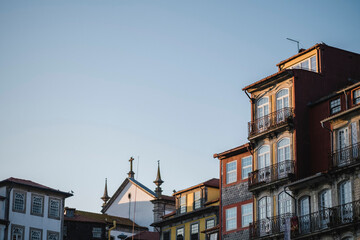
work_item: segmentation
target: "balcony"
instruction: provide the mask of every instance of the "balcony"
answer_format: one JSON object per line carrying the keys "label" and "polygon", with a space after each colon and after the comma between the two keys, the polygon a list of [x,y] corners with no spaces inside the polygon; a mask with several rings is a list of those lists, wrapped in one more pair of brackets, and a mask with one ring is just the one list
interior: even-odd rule
{"label": "balcony", "polygon": [[291,120],[293,119],[294,115],[293,108],[287,107],[282,109],[281,109],[265,116],[257,119],[254,121],[248,123],[248,134],[250,140],[256,136],[261,135],[288,125]]}
{"label": "balcony", "polygon": [[331,155],[333,167],[341,167],[351,165],[355,163],[360,163],[360,143],[356,143],[345,148],[343,148],[332,153]]}
{"label": "balcony", "polygon": [[263,187],[267,186],[270,184],[284,180],[294,174],[295,166],[295,165],[293,160],[285,160],[285,161],[260,169],[254,171],[250,173],[249,174],[248,183],[248,187],[250,191]]}
{"label": "balcony", "polygon": [[357,226],[360,222],[360,200],[353,202],[329,208],[303,216],[298,217],[291,214],[284,215],[257,221],[251,224],[250,225],[250,239],[258,239],[278,236],[282,235],[287,228],[285,220],[290,219],[288,228],[291,232],[291,239],[307,239],[313,236],[331,231],[336,231],[337,229]]}

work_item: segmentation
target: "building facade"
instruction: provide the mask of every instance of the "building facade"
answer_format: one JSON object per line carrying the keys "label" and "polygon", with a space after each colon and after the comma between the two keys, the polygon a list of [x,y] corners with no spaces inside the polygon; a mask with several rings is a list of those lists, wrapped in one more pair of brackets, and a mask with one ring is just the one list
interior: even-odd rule
{"label": "building facade", "polygon": [[18,240],[28,239],[33,240],[43,240],[41,239],[56,240],[63,239],[63,215],[65,198],[72,196],[72,194],[53,189],[48,187],[28,180],[13,178],[9,178],[0,182],[0,239],[3,240],[7,239]]}
{"label": "building facade", "polygon": [[221,239],[234,240],[249,239],[249,226],[253,221],[253,197],[252,193],[248,191],[248,179],[249,175],[253,170],[253,157],[251,154],[250,144],[248,143],[218,154],[214,154],[214,158],[219,159],[220,165],[220,212],[219,210],[220,218],[220,225]]}
{"label": "building facade", "polygon": [[[292,192],[287,186],[295,181],[300,181],[319,172],[326,171],[328,167],[328,154],[327,147],[331,145],[327,133],[316,134],[323,130],[317,118],[311,116],[309,104],[328,94],[349,84],[354,79],[359,79],[360,73],[360,55],[328,46],[324,44],[317,44],[278,64],[278,72],[248,86],[243,89],[250,99],[251,103],[251,120],[248,125],[248,137],[253,152],[254,164],[253,170],[250,174],[248,189],[254,194],[254,221],[250,226],[250,239],[271,238],[287,238],[290,233],[291,222],[296,214],[298,203]],[[310,142],[318,139],[315,145]],[[323,142],[323,146],[319,146],[319,142]]]}
{"label": "building facade", "polygon": [[176,200],[176,210],[169,214],[163,216],[161,221],[156,222],[152,224],[160,233],[160,240],[217,240],[219,235],[218,228],[219,214],[218,216],[219,208],[219,179],[210,179],[210,180],[189,188],[173,193]]}

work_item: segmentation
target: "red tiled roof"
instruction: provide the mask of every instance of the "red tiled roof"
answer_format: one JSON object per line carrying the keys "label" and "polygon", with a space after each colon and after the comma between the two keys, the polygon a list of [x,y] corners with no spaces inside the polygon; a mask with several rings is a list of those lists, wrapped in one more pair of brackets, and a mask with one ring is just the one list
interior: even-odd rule
{"label": "red tiled roof", "polygon": [[144,231],[145,232],[141,232],[135,235],[131,236],[125,239],[134,240],[158,240],[160,236],[158,232],[154,232]]}
{"label": "red tiled roof", "polygon": [[147,229],[146,227],[142,227],[138,225],[131,220],[127,218],[125,218],[104,214],[94,213],[85,211],[75,210],[74,216],[72,217],[64,216],[64,220],[67,221],[89,222],[104,223],[112,224],[113,223],[111,222],[116,221],[118,226],[119,225],[123,225],[131,227],[134,225],[135,227],[140,228]]}
{"label": "red tiled roof", "polygon": [[179,192],[174,193],[174,195],[176,195],[183,192],[191,190],[197,188],[201,186],[206,186],[210,187],[219,188],[219,179],[215,178],[209,180],[194,186],[188,188],[183,190],[177,191]]}
{"label": "red tiled roof", "polygon": [[67,196],[68,197],[73,195],[70,193],[63,192],[59,190],[54,189],[29,180],[22,179],[10,177],[10,178],[4,180],[0,182],[0,185],[4,185],[8,183],[12,183],[21,185],[26,186],[33,187],[39,189],[46,190],[62,194]]}

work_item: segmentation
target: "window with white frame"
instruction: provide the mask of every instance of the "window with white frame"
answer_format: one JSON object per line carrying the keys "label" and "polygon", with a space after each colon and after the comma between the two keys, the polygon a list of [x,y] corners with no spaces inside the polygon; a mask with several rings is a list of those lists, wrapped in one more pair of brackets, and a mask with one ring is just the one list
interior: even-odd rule
{"label": "window with white frame", "polygon": [[99,227],[93,227],[92,232],[93,238],[101,238],[102,234],[102,229]]}
{"label": "window with white frame", "polygon": [[289,107],[289,90],[287,89],[281,89],[276,95],[276,109],[279,110],[283,109],[284,108]]}
{"label": "window with white frame", "polygon": [[191,224],[190,233],[190,240],[199,240],[199,224],[197,223],[193,224]]}
{"label": "window with white frame", "polygon": [[340,98],[337,98],[337,99],[330,101],[330,114],[334,114],[341,111],[341,102]]}
{"label": "window with white frame", "polygon": [[271,198],[269,197],[264,197],[260,199],[258,203],[258,211],[259,219],[262,220],[266,219],[271,217]]}
{"label": "window with white frame", "polygon": [[230,162],[226,164],[226,182],[227,184],[231,183],[236,182],[237,178],[237,160]]}
{"label": "window with white frame", "polygon": [[242,227],[248,227],[251,222],[252,224],[253,220],[253,203],[248,203],[250,204],[245,204],[241,206],[242,216]]}
{"label": "window with white frame", "polygon": [[319,209],[322,210],[330,208],[332,204],[331,201],[331,193],[330,189],[326,189],[322,191],[321,191],[319,195]]}
{"label": "window with white frame", "polygon": [[268,97],[264,97],[260,98],[257,102],[257,117],[258,119],[263,117],[269,114],[269,101]]}
{"label": "window with white frame", "polygon": [[176,240],[184,240],[184,228],[182,227],[183,228],[178,228],[176,231]]}
{"label": "window with white frame", "polygon": [[214,227],[215,227],[215,219],[209,219],[207,220],[206,221],[206,229],[210,229]]}
{"label": "window with white frame", "polygon": [[252,156],[247,156],[249,157],[242,158],[241,165],[242,163],[242,179],[244,179],[248,178],[249,173],[252,171]]}
{"label": "window with white frame", "polygon": [[339,196],[340,204],[342,205],[347,204],[351,202],[352,202],[352,198],[351,183],[350,181],[343,181],[339,186]]}
{"label": "window with white frame", "polygon": [[31,199],[32,197],[31,208],[31,214],[33,215],[37,215],[42,216],[43,214],[43,207],[44,197],[39,195],[33,194],[32,193]]}
{"label": "window with white frame", "polygon": [[26,199],[26,192],[14,191],[13,196],[13,211],[24,213],[25,213]]}
{"label": "window with white frame", "polygon": [[310,214],[310,198],[309,196],[305,196],[301,198],[300,197],[299,204],[299,210],[300,216],[304,216]]}
{"label": "window with white frame", "polygon": [[290,196],[284,192],[281,192],[279,195],[278,199],[279,203],[279,215],[287,214],[292,212],[292,201]]}
{"label": "window with white frame", "polygon": [[47,234],[47,240],[59,240],[59,234],[58,232],[48,231]]}
{"label": "window with white frame", "polygon": [[199,209],[201,206],[201,193],[200,191],[196,191],[195,193],[194,191],[194,209]]}
{"label": "window with white frame", "polygon": [[360,89],[356,89],[358,90],[353,91],[353,104],[355,105],[360,103]]}
{"label": "window with white frame", "polygon": [[296,64],[289,67],[289,69],[302,69],[311,71],[316,72],[317,72],[317,66],[316,55],[313,56],[304,60],[299,63]]}
{"label": "window with white frame", "polygon": [[225,211],[226,217],[226,231],[229,231],[237,228],[237,207],[233,207],[233,208],[226,209],[226,213]]}
{"label": "window with white frame", "polygon": [[186,213],[186,195],[182,196],[180,198],[180,213]]}
{"label": "window with white frame", "polygon": [[30,228],[30,240],[42,240],[42,231],[43,230],[39,229]]}
{"label": "window with white frame", "polygon": [[267,145],[263,146],[258,150],[258,169],[261,169],[270,166],[270,147]]}
{"label": "window with white frame", "polygon": [[60,201],[59,199],[51,198],[49,200],[49,210],[48,214],[49,218],[59,218],[60,216]]}
{"label": "window with white frame", "polygon": [[11,236],[11,240],[24,240],[24,226],[20,226],[12,224]]}

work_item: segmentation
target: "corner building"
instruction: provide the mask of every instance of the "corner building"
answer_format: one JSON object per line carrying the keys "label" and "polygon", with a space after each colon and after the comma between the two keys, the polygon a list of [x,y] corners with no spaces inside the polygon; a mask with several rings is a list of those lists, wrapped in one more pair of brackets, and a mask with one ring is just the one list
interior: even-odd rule
{"label": "corner building", "polygon": [[317,173],[328,169],[328,160],[326,146],[330,146],[328,137],[318,139],[324,141],[324,145],[319,147],[320,154],[312,154],[314,148],[311,144],[311,138],[317,136],[313,133],[320,132],[322,128],[319,121],[309,121],[310,117],[309,103],[315,101],[328,94],[349,84],[349,79],[360,79],[360,55],[322,44],[318,44],[308,49],[302,51],[278,64],[278,72],[248,86],[243,89],[250,99],[251,105],[251,120],[248,124],[248,138],[250,142],[254,161],[253,171],[249,174],[248,190],[254,194],[254,221],[250,226],[250,239],[280,239],[289,237],[290,227],[297,225],[291,222],[296,215],[298,202],[288,185]]}

